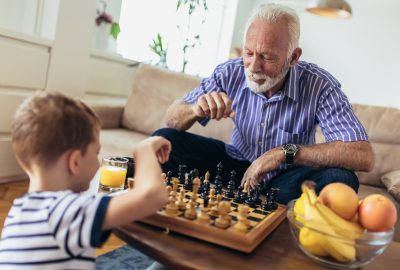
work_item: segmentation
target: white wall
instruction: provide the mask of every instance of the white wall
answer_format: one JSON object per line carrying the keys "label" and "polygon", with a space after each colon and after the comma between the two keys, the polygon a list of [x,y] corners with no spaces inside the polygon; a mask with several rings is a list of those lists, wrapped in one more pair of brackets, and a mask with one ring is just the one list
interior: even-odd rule
{"label": "white wall", "polygon": [[[300,17],[301,25],[301,32],[300,45],[303,50],[302,60],[315,63],[332,73],[342,84],[342,88],[349,98],[351,102],[400,108],[400,88],[398,81],[400,70],[400,18],[398,14],[400,10],[400,0],[347,0],[353,10],[353,18],[346,20],[335,20],[321,17],[305,12],[298,4],[294,7]],[[289,3],[294,1],[248,1],[248,8],[238,9],[239,18],[244,18],[242,10],[249,15],[248,11],[262,3],[271,2]],[[237,42],[242,36],[244,24],[235,27],[235,36],[233,40]]]}
{"label": "white wall", "polygon": [[[91,40],[94,29],[96,0],[43,0],[30,2],[19,0],[15,2],[0,0],[1,14],[8,10],[15,13],[11,16],[0,17],[0,106],[2,110],[0,116],[0,183],[14,179],[20,179],[25,176],[14,157],[11,145],[10,128],[11,119],[18,105],[27,97],[31,95],[37,90],[57,90],[73,96],[85,96],[89,93],[91,99],[97,99],[99,94],[118,100],[125,98],[130,91],[131,82],[135,69],[134,62],[124,60],[119,56],[93,50],[91,46]],[[33,13],[43,14],[34,18],[24,14],[31,8],[33,3],[37,6]],[[27,29],[25,21],[29,21],[35,27]]]}

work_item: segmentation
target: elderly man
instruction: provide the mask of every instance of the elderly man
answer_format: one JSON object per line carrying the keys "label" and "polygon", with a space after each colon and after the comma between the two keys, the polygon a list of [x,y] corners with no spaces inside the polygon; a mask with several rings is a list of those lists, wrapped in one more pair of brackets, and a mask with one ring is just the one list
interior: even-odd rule
{"label": "elderly man", "polygon": [[[253,188],[262,182],[266,188],[280,188],[278,202],[285,203],[299,196],[301,183],[306,179],[315,181],[317,193],[330,182],[343,182],[357,191],[359,186],[358,179],[353,170],[368,171],[372,169],[374,158],[365,130],[354,114],[351,106],[339,83],[331,74],[314,64],[299,61],[302,51],[298,45],[300,28],[298,16],[291,8],[274,4],[262,5],[250,18],[245,31],[243,53],[241,58],[230,60],[218,66],[210,77],[202,80],[200,85],[180,100],[171,105],[167,113],[167,128],[158,130],[153,134],[165,137],[172,142],[172,152],[169,163],[163,168],[176,172],[178,164],[183,163],[192,168],[196,167],[202,172],[214,168],[219,161],[223,163],[227,172],[234,169],[237,173],[238,184],[248,182]],[[230,144],[186,132],[197,120],[205,126],[210,119],[217,120],[229,117],[233,119],[234,126]],[[318,124],[321,128],[327,143],[315,144],[315,129]]]}

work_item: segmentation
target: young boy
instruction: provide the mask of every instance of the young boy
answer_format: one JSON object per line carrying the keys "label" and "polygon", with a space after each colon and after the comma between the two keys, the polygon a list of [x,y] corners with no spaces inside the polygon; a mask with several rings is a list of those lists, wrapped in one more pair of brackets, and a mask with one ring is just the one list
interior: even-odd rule
{"label": "young boy", "polygon": [[25,101],[18,109],[12,123],[12,143],[17,159],[30,178],[29,192],[15,200],[5,222],[0,243],[0,269],[95,269],[95,247],[100,247],[109,235],[111,228],[132,222],[155,212],[166,203],[168,194],[161,179],[161,169],[159,163],[167,162],[171,148],[170,142],[160,137],[152,137],[143,141],[138,145],[134,154],[135,160],[135,188],[127,193],[113,197],[102,194],[83,194],[79,193],[88,189],[90,181],[99,167],[98,155],[100,148],[99,137],[100,123],[95,113],[82,102],[57,93],[47,92],[40,92]]}

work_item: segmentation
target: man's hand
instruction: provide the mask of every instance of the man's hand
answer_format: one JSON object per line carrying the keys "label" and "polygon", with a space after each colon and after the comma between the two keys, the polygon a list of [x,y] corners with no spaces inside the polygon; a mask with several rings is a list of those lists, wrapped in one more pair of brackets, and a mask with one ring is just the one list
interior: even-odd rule
{"label": "man's hand", "polygon": [[251,188],[256,188],[258,184],[262,181],[265,175],[269,172],[279,167],[279,166],[284,160],[284,156],[283,152],[281,148],[274,148],[265,153],[261,156],[252,162],[252,163],[246,171],[241,182],[241,187],[247,182]]}
{"label": "man's hand", "polygon": [[194,114],[198,117],[208,117],[211,119],[220,120],[220,119],[229,117],[233,118],[235,114],[231,107],[232,103],[231,99],[223,92],[212,92],[199,97],[197,103],[193,107]]}
{"label": "man's hand", "polygon": [[155,153],[159,163],[163,164],[164,163],[168,161],[170,152],[171,150],[171,142],[166,139],[160,136],[154,136],[146,139],[141,142],[138,146],[138,148],[143,147],[147,145],[151,147]]}

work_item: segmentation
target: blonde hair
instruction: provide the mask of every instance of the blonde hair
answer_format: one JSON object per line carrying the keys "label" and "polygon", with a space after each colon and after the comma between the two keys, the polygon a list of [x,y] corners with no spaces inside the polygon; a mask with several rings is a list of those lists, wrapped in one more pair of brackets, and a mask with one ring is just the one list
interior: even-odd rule
{"label": "blonde hair", "polygon": [[289,7],[273,3],[268,3],[260,6],[256,9],[248,20],[246,24],[243,41],[245,41],[248,29],[253,22],[259,19],[268,22],[272,23],[277,22],[280,20],[286,20],[288,28],[288,33],[290,37],[290,42],[288,50],[288,58],[293,53],[294,49],[299,46],[300,30],[300,24],[299,17],[293,9]]}
{"label": "blonde hair", "polygon": [[24,169],[29,169],[33,162],[45,167],[50,165],[68,150],[73,149],[81,150],[84,155],[89,144],[94,141],[97,131],[100,127],[100,121],[95,112],[82,102],[82,101],[68,97],[60,93],[54,92],[39,91],[31,97],[27,98],[18,108],[13,118],[11,128],[12,144],[17,158]]}

